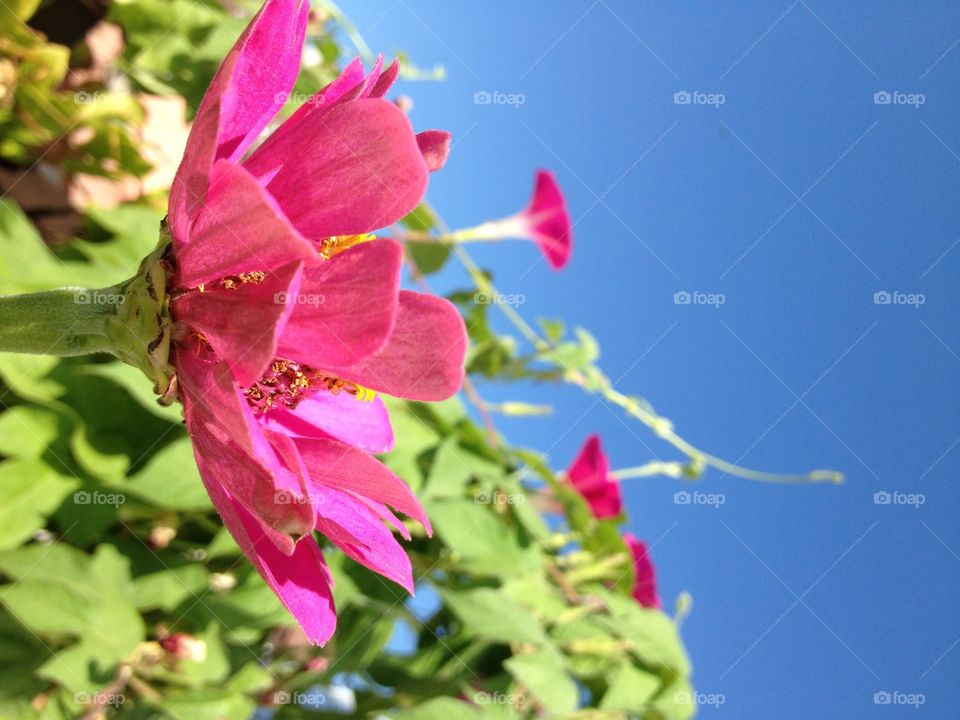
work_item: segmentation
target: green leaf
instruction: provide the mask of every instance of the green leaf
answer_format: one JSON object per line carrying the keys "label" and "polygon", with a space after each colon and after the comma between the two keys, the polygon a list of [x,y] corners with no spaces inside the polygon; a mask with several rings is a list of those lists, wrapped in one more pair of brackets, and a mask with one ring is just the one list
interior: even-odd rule
{"label": "green leaf", "polygon": [[610,633],[632,642],[634,655],[644,663],[650,666],[663,666],[679,676],[688,676],[690,670],[689,661],[680,640],[676,627],[670,618],[661,611],[642,607],[630,597],[617,594],[600,587],[593,587],[590,592],[601,596],[610,611],[610,615],[597,616],[596,621],[606,628]]}
{"label": "green leaf", "polygon": [[576,686],[568,672],[562,654],[552,649],[541,649],[534,652],[515,656],[503,662],[511,675],[534,695],[550,714],[559,714],[571,712],[577,707],[579,694]]}
{"label": "green leaf", "polygon": [[[50,652],[36,636],[32,634],[4,610],[0,608],[0,647],[4,648],[0,656],[0,700],[21,696],[31,698],[44,688],[44,683],[38,680],[34,674]],[[7,717],[2,711],[0,704],[0,717]]]}
{"label": "green leaf", "polygon": [[0,550],[15,547],[30,536],[36,530],[45,525],[46,517],[58,508],[65,497],[80,484],[74,479],[61,475],[44,462],[37,460],[10,460],[0,464]]}
{"label": "green leaf", "polygon": [[34,356],[9,353],[0,353],[0,376],[8,387],[22,399],[42,402],[61,396],[65,389],[63,385],[49,377],[51,373],[59,364],[58,358],[47,356]]}
{"label": "green leaf", "polygon": [[462,497],[466,487],[471,478],[499,479],[504,475],[502,467],[481,458],[460,446],[455,438],[448,438],[438,448],[433,461],[425,490],[421,495],[422,499],[442,497]]}
{"label": "green leaf", "polygon": [[400,720],[481,720],[485,717],[482,707],[473,706],[463,701],[450,698],[437,698],[410,709],[392,712],[390,717]]}
{"label": "green leaf", "polygon": [[190,438],[182,437],[171,443],[154,455],[146,466],[141,471],[130,478],[123,486],[126,491],[158,507],[182,510],[211,510],[212,505],[201,481],[194,457]]}
{"label": "green leaf", "polygon": [[22,405],[11,408],[0,415],[0,455],[15,458],[39,458],[44,452],[58,437],[61,430],[62,418],[56,413],[46,409],[30,405]]}
{"label": "green leaf", "polygon": [[110,545],[101,545],[93,557],[63,544],[33,545],[0,553],[0,570],[16,581],[3,587],[0,601],[24,624],[39,635],[63,635],[79,638],[80,642],[59,654],[44,665],[38,674],[76,691],[87,691],[112,673],[114,665],[144,639],[145,630],[143,621],[133,605],[128,561]]}
{"label": "green leaf", "polygon": [[256,708],[255,702],[243,695],[220,691],[206,690],[183,696],[167,697],[162,704],[162,709],[176,720],[239,720],[250,717]]}
{"label": "green leaf", "polygon": [[550,642],[535,616],[531,611],[502,592],[491,588],[479,588],[466,591],[455,591],[440,589],[439,593],[451,611],[463,624],[464,629],[469,635],[500,643],[509,644],[516,642],[526,642],[538,645],[546,645]]}
{"label": "green leaf", "polygon": [[600,709],[609,710],[638,711],[648,706],[660,688],[661,682],[660,678],[643,671],[628,663],[622,663],[608,676],[608,687],[599,705]]}
{"label": "green leaf", "polygon": [[182,406],[175,404],[168,406],[162,406],[158,403],[150,382],[140,370],[121,362],[110,362],[88,365],[81,368],[80,372],[105,378],[123,388],[139,406],[156,416],[174,423],[179,423],[183,417]]}
{"label": "green leaf", "polygon": [[133,601],[138,610],[162,609],[171,612],[185,599],[201,595],[207,590],[209,583],[209,572],[201,564],[189,564],[137,577],[133,581]]}
{"label": "green leaf", "polygon": [[518,529],[509,527],[493,513],[488,505],[478,504],[470,500],[437,500],[424,504],[437,534],[451,550],[450,560],[473,573],[496,576],[525,574],[539,569],[541,561],[538,550],[521,538]]}

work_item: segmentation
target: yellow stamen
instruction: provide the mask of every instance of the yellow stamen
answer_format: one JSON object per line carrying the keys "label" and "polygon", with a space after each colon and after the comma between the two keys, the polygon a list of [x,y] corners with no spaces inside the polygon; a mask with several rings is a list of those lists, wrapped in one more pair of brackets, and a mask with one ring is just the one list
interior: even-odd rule
{"label": "yellow stamen", "polygon": [[355,245],[375,240],[377,236],[369,234],[334,236],[329,237],[322,241],[320,251],[321,258],[328,259],[347,250]]}

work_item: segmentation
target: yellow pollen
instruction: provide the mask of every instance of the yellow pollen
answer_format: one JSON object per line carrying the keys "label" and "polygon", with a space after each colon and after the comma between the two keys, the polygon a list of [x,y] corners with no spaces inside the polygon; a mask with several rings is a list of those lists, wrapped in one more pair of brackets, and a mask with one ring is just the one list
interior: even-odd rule
{"label": "yellow pollen", "polygon": [[319,253],[323,259],[328,259],[347,250],[355,245],[375,240],[377,236],[369,234],[333,236],[327,238],[322,241]]}
{"label": "yellow pollen", "polygon": [[255,412],[263,413],[278,405],[294,410],[300,402],[316,391],[325,391],[335,395],[343,391],[351,395],[361,402],[371,403],[376,397],[376,393],[372,390],[289,360],[279,358],[274,360],[264,377],[243,390],[245,397]]}

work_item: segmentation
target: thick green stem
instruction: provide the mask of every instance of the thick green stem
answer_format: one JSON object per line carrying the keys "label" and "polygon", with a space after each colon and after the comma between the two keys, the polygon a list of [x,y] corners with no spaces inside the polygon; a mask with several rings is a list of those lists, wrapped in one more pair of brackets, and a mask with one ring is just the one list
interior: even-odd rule
{"label": "thick green stem", "polygon": [[44,292],[10,296],[0,296],[0,351],[61,356],[72,356],[103,352],[111,352],[115,349],[108,330],[110,319],[117,313],[117,306],[127,300],[118,286],[101,289],[62,288]]}

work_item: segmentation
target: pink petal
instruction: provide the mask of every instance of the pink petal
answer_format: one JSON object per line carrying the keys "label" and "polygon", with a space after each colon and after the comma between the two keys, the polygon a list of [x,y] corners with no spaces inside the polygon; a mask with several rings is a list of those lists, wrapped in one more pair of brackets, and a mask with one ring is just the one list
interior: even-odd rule
{"label": "pink petal", "polygon": [[419,522],[427,529],[428,533],[432,532],[430,524],[420,503],[404,482],[378,461],[365,453],[336,440],[318,439],[294,439],[312,482],[343,491],[347,491],[380,503],[385,503]]}
{"label": "pink petal", "polygon": [[635,581],[632,594],[639,604],[649,608],[658,608],[662,606],[657,590],[655,576],[655,570],[646,544],[636,538],[633,534],[628,532],[624,534],[623,538],[632,555],[635,574]]}
{"label": "pink petal", "polygon": [[283,555],[266,537],[263,526],[230,495],[212,473],[204,471],[203,462],[198,454],[198,461],[205,486],[225,525],[249,560],[298,622],[311,642],[320,645],[330,639],[336,627],[336,614],[331,590],[333,581],[319,548],[312,537],[303,537],[290,555]]}
{"label": "pink petal", "polygon": [[262,415],[262,421],[267,427],[294,437],[334,438],[369,453],[383,453],[392,450],[394,437],[387,410],[379,396],[369,402],[361,401],[347,392],[332,393],[319,390],[301,401],[293,411],[280,406]]}
{"label": "pink petal", "polygon": [[529,225],[529,230],[552,268],[561,269],[568,263],[572,248],[572,226],[564,197],[552,173],[540,169],[536,175],[534,191],[530,204],[525,212]]}
{"label": "pink petal", "polygon": [[278,339],[296,306],[285,300],[299,295],[303,263],[294,262],[267,274],[263,282],[242,284],[231,290],[215,287],[202,292],[193,291],[176,298],[170,306],[175,322],[201,332],[220,358],[227,364],[239,384],[248,385],[259,379],[277,354]]}
{"label": "pink petal", "polygon": [[458,391],[463,381],[463,366],[467,343],[465,326],[456,308],[445,299],[409,291],[400,291],[399,311],[394,329],[385,346],[364,361],[352,365],[326,368],[340,377],[392,396],[416,400],[433,401],[446,399]]}
{"label": "pink petal", "polygon": [[404,539],[409,541],[412,535],[404,524],[386,505],[352,493],[351,494],[354,498],[364,504],[382,520],[390,524]]}
{"label": "pink petal", "polygon": [[428,130],[416,134],[417,142],[429,172],[436,172],[445,165],[449,154],[451,137],[449,132],[437,130]]}
{"label": "pink petal", "polygon": [[[352,91],[363,83],[365,79],[363,63],[360,58],[354,58],[336,79],[306,100],[283,124],[258,147],[247,161],[249,168],[260,167],[262,162],[272,155],[271,147],[276,141],[277,135],[289,131],[306,117],[311,114],[328,110],[337,104]],[[257,177],[263,177],[258,172]]]}
{"label": "pink petal", "polygon": [[213,168],[205,204],[200,208],[196,222],[190,232],[189,243],[177,252],[177,284],[181,287],[192,287],[231,275],[253,271],[268,271],[296,260],[311,261],[319,260],[314,244],[302,237],[287,220],[273,199],[242,166],[219,160]]}
{"label": "pink petal", "polygon": [[587,501],[595,517],[602,519],[618,516],[622,511],[622,500],[619,482],[609,474],[609,464],[598,435],[592,435],[588,439],[571,465],[567,473],[570,482]]}
{"label": "pink petal", "polygon": [[358,362],[384,345],[393,328],[397,311],[397,299],[402,263],[402,246],[391,240],[377,240],[360,244],[324,262],[319,262],[305,268],[299,291],[288,296],[289,307],[292,311],[279,338],[277,355],[322,369]]}
{"label": "pink petal", "polygon": [[375,98],[383,97],[389,90],[398,77],[400,69],[400,63],[396,58],[379,76],[368,97]]}
{"label": "pink petal", "polygon": [[182,386],[186,422],[200,469],[228,489],[232,497],[242,504],[263,525],[265,533],[282,552],[289,554],[294,551],[294,541],[290,536],[300,537],[312,531],[315,517],[312,505],[308,502],[301,479],[282,464],[276,454],[261,435],[249,439],[249,447],[243,447],[230,437],[239,433],[236,425],[221,425],[219,418],[239,415],[219,382],[209,377],[205,393],[197,395],[196,378],[191,374],[189,364],[184,362],[178,369],[178,376],[183,378]]}
{"label": "pink petal", "polygon": [[309,5],[305,0],[268,0],[240,37],[217,72],[199,107],[184,156],[171,190],[169,213],[172,235],[177,248],[188,242],[187,231],[206,195],[208,175],[214,162],[219,159],[238,160],[280,108],[298,73]]}
{"label": "pink petal", "polygon": [[348,493],[318,484],[313,487],[312,496],[317,512],[316,529],[326,536],[355,561],[393,581],[412,593],[414,585],[410,560],[391,532],[369,508]]}
{"label": "pink petal", "polygon": [[392,224],[417,206],[426,189],[427,170],[408,119],[395,105],[383,99],[362,99],[341,104],[323,113],[308,113],[293,127],[282,126],[246,163],[250,172],[267,183],[267,188],[298,230],[309,239],[318,240],[331,236],[361,234]]}

